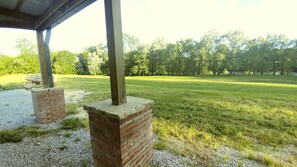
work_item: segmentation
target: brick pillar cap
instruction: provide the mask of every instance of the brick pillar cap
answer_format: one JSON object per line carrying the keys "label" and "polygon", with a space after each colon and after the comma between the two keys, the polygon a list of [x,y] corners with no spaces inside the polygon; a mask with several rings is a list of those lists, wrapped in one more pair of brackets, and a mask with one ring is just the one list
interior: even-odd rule
{"label": "brick pillar cap", "polygon": [[102,114],[121,119],[123,119],[127,117],[132,114],[139,112],[145,109],[151,108],[154,102],[153,100],[140,98],[136,97],[127,96],[127,103],[120,105],[112,105],[111,99],[106,100],[90,104],[86,105],[83,106],[83,108],[89,112],[99,112]]}
{"label": "brick pillar cap", "polygon": [[64,88],[60,86],[56,86],[58,87],[48,88],[32,88],[31,91],[34,92],[46,92],[50,91],[51,92],[64,90]]}

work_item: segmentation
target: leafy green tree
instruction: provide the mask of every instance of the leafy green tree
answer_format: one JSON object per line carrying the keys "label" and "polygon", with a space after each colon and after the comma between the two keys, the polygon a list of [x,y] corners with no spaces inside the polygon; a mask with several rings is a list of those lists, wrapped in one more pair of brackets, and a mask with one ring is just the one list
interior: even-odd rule
{"label": "leafy green tree", "polygon": [[292,65],[291,71],[297,73],[297,40],[293,40],[292,43],[293,46],[292,51],[291,57]]}
{"label": "leafy green tree", "polygon": [[108,72],[108,70],[106,68],[108,63],[106,63],[107,59],[107,52],[106,47],[100,44],[101,45],[93,46],[89,47],[85,49],[85,51],[81,54],[79,55],[79,59],[78,63],[76,67],[82,72],[81,70],[85,71],[83,73],[94,75],[102,74],[102,70],[106,71],[104,72]]}
{"label": "leafy green tree", "polygon": [[212,60],[214,57],[213,55],[215,52],[216,43],[219,41],[221,37],[219,33],[215,31],[211,30],[213,31],[209,31],[201,37],[200,41],[196,46],[198,47],[196,47],[198,51],[197,52],[197,56],[198,56],[196,60],[197,64],[197,72],[198,76],[199,74],[208,73],[206,72],[210,69],[209,67],[211,66]]}
{"label": "leafy green tree", "polygon": [[39,66],[37,52],[36,46],[34,45],[28,40],[24,38],[22,38],[17,40],[16,48],[19,50],[19,54],[17,57],[13,58],[12,63],[13,69],[13,73],[25,73],[23,74],[30,73],[38,73],[39,71]]}
{"label": "leafy green tree", "polygon": [[211,56],[211,60],[212,70],[214,75],[217,74],[223,74],[224,71],[226,67],[226,57],[229,51],[228,50],[228,46],[225,44],[219,44],[215,47],[215,51]]}
{"label": "leafy green tree", "polygon": [[154,40],[149,50],[149,57],[150,65],[149,63],[150,71],[150,75],[162,75],[166,74],[165,56],[166,50],[166,43],[164,38],[159,38],[155,40]]}
{"label": "leafy green tree", "polygon": [[175,67],[174,66],[174,62],[176,57],[175,50],[175,44],[167,43],[166,45],[165,52],[164,54],[166,55],[164,60],[165,62],[164,61],[166,72],[167,70],[167,75],[174,75],[175,71],[174,72]]}
{"label": "leafy green tree", "polygon": [[279,35],[278,42],[278,46],[280,54],[279,60],[280,60],[281,75],[287,74],[286,73],[286,71],[289,71],[291,61],[290,57],[291,51],[292,50],[288,49],[292,47],[292,41],[288,39],[285,35]]}
{"label": "leafy green tree", "polygon": [[88,70],[87,62],[87,58],[86,54],[80,53],[79,53],[77,57],[77,61],[78,60],[75,66],[76,68],[77,74],[80,75],[86,75],[90,74]]}
{"label": "leafy green tree", "polygon": [[37,47],[31,43],[32,42],[25,38],[20,38],[18,39],[17,39],[16,43],[16,47],[19,51],[19,54],[17,55],[36,55],[37,53]]}
{"label": "leafy green tree", "polygon": [[196,45],[196,41],[192,39],[185,39],[187,40],[182,40],[178,42],[182,45],[181,52],[182,53],[180,53],[183,58],[183,63],[185,64],[184,66],[184,70],[182,71],[183,75],[194,75],[196,71],[196,62],[195,62],[197,55]]}
{"label": "leafy green tree", "polygon": [[126,74],[127,75],[147,75],[149,72],[149,60],[148,58],[149,46],[145,45],[141,45],[143,46],[139,46],[136,50],[128,52],[127,54],[127,58],[130,58],[126,60],[129,61],[125,64],[127,64],[126,68],[127,69]]}
{"label": "leafy green tree", "polygon": [[0,53],[0,76],[3,75],[7,74],[11,74],[13,72],[13,68],[12,64],[13,58],[12,58],[8,56],[2,55]]}
{"label": "leafy green tree", "polygon": [[269,59],[270,45],[268,41],[264,38],[259,37],[258,40],[258,48],[259,46],[258,50],[259,48],[258,54],[256,58],[257,62],[256,64],[257,66],[257,70],[260,71],[261,75],[263,75],[265,71],[268,71],[269,67]]}
{"label": "leafy green tree", "polygon": [[209,53],[207,49],[200,45],[202,43],[200,43],[196,44],[196,46],[197,54],[194,60],[196,63],[196,71],[197,75],[203,74],[207,73],[208,67],[208,62],[207,60],[210,54]]}
{"label": "leafy green tree", "polygon": [[238,30],[234,31],[232,31],[228,32],[225,36],[227,45],[229,46],[229,51],[227,57],[226,56],[227,62],[227,69],[230,73],[231,74],[235,74],[235,70],[236,72],[239,68],[239,58],[241,53],[242,55],[242,51],[245,46],[246,36],[245,38],[244,33]]}
{"label": "leafy green tree", "polygon": [[279,42],[278,40],[279,36],[277,35],[272,34],[268,34],[266,38],[269,43],[270,46],[268,54],[268,58],[272,68],[273,73],[271,74],[275,75],[276,73],[276,71],[280,63],[279,60],[280,53]]}
{"label": "leafy green tree", "polygon": [[141,44],[139,39],[136,37],[135,36],[124,33],[123,36],[123,45],[124,53],[128,53],[128,52],[136,50]]}
{"label": "leafy green tree", "polygon": [[37,57],[36,55],[32,55],[24,56],[26,55],[21,55],[14,58],[13,57],[12,63],[13,69],[13,73],[20,73],[25,74],[34,73],[38,73],[39,71],[39,67]]}
{"label": "leafy green tree", "polygon": [[75,67],[77,62],[78,61],[76,56],[72,53],[68,51],[65,50],[63,51],[54,52],[52,55],[52,63],[53,73],[58,74],[76,74],[77,72]]}
{"label": "leafy green tree", "polygon": [[175,50],[175,58],[173,63],[175,74],[176,75],[184,75],[184,72],[183,74],[185,67],[185,61],[183,53],[183,46],[182,41],[178,41],[177,43],[176,41]]}

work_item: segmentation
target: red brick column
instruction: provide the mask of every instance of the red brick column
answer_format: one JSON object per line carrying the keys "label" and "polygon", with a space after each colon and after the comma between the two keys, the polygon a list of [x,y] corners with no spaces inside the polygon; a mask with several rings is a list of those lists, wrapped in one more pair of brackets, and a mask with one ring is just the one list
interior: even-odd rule
{"label": "red brick column", "polygon": [[83,107],[89,112],[92,149],[93,153],[93,158],[96,166],[101,167],[109,166],[112,167],[130,167],[139,166],[141,167],[147,165],[151,160],[153,155],[152,138],[153,140],[152,123],[152,109],[153,101],[151,100],[133,97],[127,97],[127,103],[122,105],[111,105],[111,100],[107,100],[87,105]]}
{"label": "red brick column", "polygon": [[65,107],[64,88],[62,87],[55,87],[53,88],[39,88],[33,89],[31,90],[33,106],[34,108],[35,115],[37,122],[42,123],[49,123],[66,117],[67,115]]}

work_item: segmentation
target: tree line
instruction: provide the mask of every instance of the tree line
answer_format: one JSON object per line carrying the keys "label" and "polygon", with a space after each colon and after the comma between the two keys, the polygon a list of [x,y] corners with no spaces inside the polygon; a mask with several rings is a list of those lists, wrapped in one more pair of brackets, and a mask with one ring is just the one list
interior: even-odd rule
{"label": "tree line", "polygon": [[[150,44],[141,44],[138,38],[127,34],[123,35],[124,52],[125,62],[125,75],[193,75],[210,74],[217,75],[243,73],[246,74],[260,74],[269,73],[273,75],[279,74],[282,75],[288,75],[293,72],[297,72],[297,40],[292,40],[284,35],[269,34],[265,37],[260,37],[252,39],[247,38],[242,31],[231,31],[227,33],[221,34],[215,31],[209,31],[202,36],[199,41],[192,39],[186,39],[171,43],[166,42],[164,38],[159,38],[155,40]],[[51,52],[51,57],[53,73],[58,74],[100,75],[98,74],[109,75],[108,64],[108,58],[106,45],[100,44],[100,45],[87,47],[83,52],[76,54],[66,51]],[[0,75],[15,73],[38,73],[39,69],[37,53],[36,48],[27,39],[18,39],[17,46],[20,52],[18,56],[13,58],[8,56],[0,55]]]}

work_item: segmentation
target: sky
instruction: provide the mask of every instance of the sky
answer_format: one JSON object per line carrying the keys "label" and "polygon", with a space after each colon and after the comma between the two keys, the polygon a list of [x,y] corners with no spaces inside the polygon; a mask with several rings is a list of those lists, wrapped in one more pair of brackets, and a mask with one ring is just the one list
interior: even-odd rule
{"label": "sky", "polygon": [[[202,35],[211,30],[215,30],[222,33],[225,33],[231,30],[240,30],[244,32],[247,37],[254,38],[260,36],[264,36],[269,33],[276,34],[283,34],[292,39],[297,39],[297,24],[296,20],[297,12],[296,8],[297,4],[297,0],[121,0],[122,22],[123,32],[138,37],[142,43],[150,43],[154,40],[160,37],[164,37],[169,42],[174,42],[181,39],[192,38],[198,40]],[[56,27],[52,29],[52,34],[50,43],[50,47],[53,51],[66,50],[74,52],[79,52],[89,46],[96,45],[100,43],[106,43],[106,35],[104,9],[103,0],[98,0],[80,12]],[[0,28],[0,53],[7,55],[13,56],[17,55],[16,42],[17,38],[26,38],[36,45],[36,35],[34,31],[13,29]]]}

